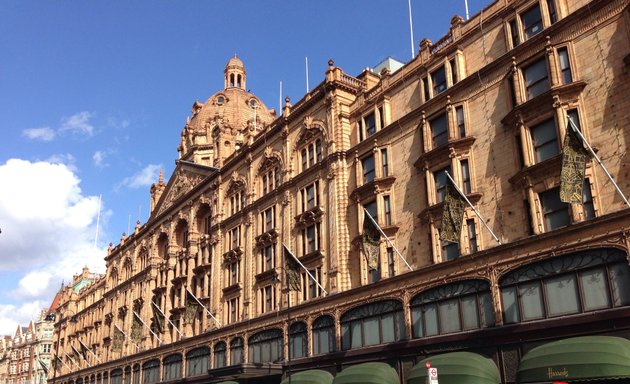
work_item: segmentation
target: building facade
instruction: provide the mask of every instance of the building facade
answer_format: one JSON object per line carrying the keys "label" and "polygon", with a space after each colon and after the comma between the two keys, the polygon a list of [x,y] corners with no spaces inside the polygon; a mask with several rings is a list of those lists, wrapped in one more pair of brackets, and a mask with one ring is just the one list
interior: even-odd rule
{"label": "building facade", "polygon": [[53,339],[53,318],[49,316],[48,311],[42,311],[36,321],[31,321],[27,327],[18,326],[14,335],[3,337],[0,347],[0,383],[5,384],[46,384],[50,366],[51,350]]}
{"label": "building facade", "polygon": [[[270,109],[246,88],[247,69],[238,57],[230,59],[224,71],[225,87],[202,103],[196,101],[182,131],[176,168],[166,183],[163,176],[151,188],[151,213],[148,221],[107,251],[107,274],[60,301],[55,327],[57,364],[49,376],[64,384],[190,382],[277,383],[294,372],[318,368],[336,374],[357,363],[384,362],[395,368],[401,382],[414,383],[417,364],[445,353],[469,352],[489,360],[501,383],[529,382],[524,365],[536,348],[585,336],[614,341],[625,348],[630,338],[630,207],[621,195],[630,191],[629,156],[630,13],[627,0],[497,0],[469,20],[454,16],[448,33],[436,43],[423,39],[418,56],[400,68],[387,63],[353,77],[330,61],[323,81],[294,105],[287,97],[282,112]],[[605,169],[591,156],[586,156],[585,176],[574,204],[562,203],[560,193],[569,118],[594,149]],[[455,243],[443,240],[442,224],[450,177],[472,205],[463,205]],[[543,367],[550,381],[575,378],[573,368]],[[296,275],[289,251],[299,260],[298,284],[288,284]],[[372,226],[369,214],[380,227],[376,238],[364,236]]]}

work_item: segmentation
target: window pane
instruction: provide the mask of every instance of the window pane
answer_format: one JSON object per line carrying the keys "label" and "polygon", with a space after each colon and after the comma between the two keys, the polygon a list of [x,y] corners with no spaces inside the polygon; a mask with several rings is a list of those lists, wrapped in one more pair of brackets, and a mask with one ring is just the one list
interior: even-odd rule
{"label": "window pane", "polygon": [[521,304],[522,312],[522,320],[530,320],[542,318],[543,314],[542,295],[541,296],[539,281],[528,283],[526,283],[519,286],[519,297]]}
{"label": "window pane", "polygon": [[367,136],[368,137],[376,133],[376,122],[374,113],[372,113],[364,117]]}
{"label": "window pane", "polygon": [[549,231],[567,226],[569,225],[570,219],[568,209],[568,204],[561,202],[559,194],[559,188],[556,188],[539,194],[543,210],[543,213],[545,221],[545,227],[547,231]]}
{"label": "window pane", "polygon": [[472,296],[462,297],[461,302],[461,307],[463,323],[463,330],[474,329],[479,328],[479,322],[477,304],[477,300],[476,296],[470,295]]}
{"label": "window pane", "polygon": [[459,307],[457,299],[452,299],[439,303],[439,315],[440,327],[441,333],[449,333],[459,331],[461,330],[461,327],[459,315]]}
{"label": "window pane", "polygon": [[603,269],[598,268],[594,270],[586,271],[580,273],[580,283],[584,304],[584,311],[589,311],[597,309],[606,308],[610,307],[610,300],[608,292],[607,281],[605,273]]}
{"label": "window pane", "polygon": [[362,342],[361,333],[362,329],[361,324],[359,321],[355,321],[351,323],[350,322],[352,340],[351,343],[351,348],[357,348],[362,346]]}
{"label": "window pane", "polygon": [[546,59],[543,56],[543,58],[527,67],[524,70],[525,84],[527,91],[528,100],[533,98],[541,94],[550,89],[550,84],[548,78]]}
{"label": "window pane", "polygon": [[362,160],[363,176],[363,182],[366,183],[374,180],[375,175],[374,168],[374,157],[372,156],[368,156]]}
{"label": "window pane", "polygon": [[493,303],[491,295],[488,291],[479,295],[479,299],[481,308],[481,327],[490,327],[495,325],[495,316]]}
{"label": "window pane", "polygon": [[532,139],[533,139],[536,158],[536,162],[540,162],[550,158],[558,154],[559,150],[557,139],[557,133],[555,123],[553,118],[531,128]]}
{"label": "window pane", "polygon": [[412,317],[413,336],[414,338],[418,338],[424,336],[424,333],[422,327],[423,326],[422,321],[422,307],[418,306],[413,308],[411,313]]}
{"label": "window pane", "polygon": [[613,299],[614,306],[630,305],[630,268],[627,264],[621,263],[610,265],[610,276]]}
{"label": "window pane", "polygon": [[548,309],[548,317],[576,313],[580,310],[579,305],[576,278],[574,274],[559,276],[546,279],[544,283]]}
{"label": "window pane", "polygon": [[392,312],[381,317],[382,337],[382,342],[384,343],[396,341],[395,333],[394,316]]}
{"label": "window pane", "polygon": [[342,326],[341,324],[342,342],[342,350],[346,350],[351,348],[351,339],[350,328],[350,324],[343,324]]}
{"label": "window pane", "polygon": [[523,26],[525,38],[528,39],[541,32],[543,28],[542,22],[542,18],[539,6],[535,6],[521,15],[521,19]]}
{"label": "window pane", "polygon": [[369,345],[374,345],[380,343],[380,339],[379,320],[377,317],[372,317],[374,318],[365,319],[363,323],[364,339],[365,339],[364,346]]}
{"label": "window pane", "polygon": [[447,89],[447,87],[445,71],[444,67],[442,67],[436,71],[432,73],[433,91],[434,97]]}
{"label": "window pane", "polygon": [[507,288],[503,288],[501,292],[502,296],[503,314],[505,323],[514,323],[519,322],[520,317],[519,312],[518,305],[516,301],[516,287],[509,287]]}
{"label": "window pane", "polygon": [[563,48],[558,50],[558,54],[561,72],[562,78],[564,84],[570,84],[572,81],[572,77],[567,48]]}
{"label": "window pane", "polygon": [[438,333],[437,313],[435,304],[424,305],[424,309],[425,331],[427,336],[437,335]]}
{"label": "window pane", "polygon": [[436,148],[445,144],[448,142],[448,138],[447,123],[446,114],[443,114],[430,121],[430,125],[433,143],[433,148]]}

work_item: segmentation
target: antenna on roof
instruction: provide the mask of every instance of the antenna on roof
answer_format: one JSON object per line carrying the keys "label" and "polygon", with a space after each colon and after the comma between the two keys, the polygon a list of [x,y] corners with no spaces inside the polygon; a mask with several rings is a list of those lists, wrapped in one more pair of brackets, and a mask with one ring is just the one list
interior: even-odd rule
{"label": "antenna on roof", "polygon": [[413,33],[412,16],[411,4],[411,0],[408,0],[409,19],[410,33],[411,43],[411,47],[412,59],[415,58],[414,39]]}
{"label": "antenna on roof", "polygon": [[306,73],[306,93],[309,93],[310,89],[309,88],[309,74],[308,61],[308,57],[305,57]]}
{"label": "antenna on roof", "polygon": [[97,215],[96,230],[94,244],[93,248],[96,249],[99,231],[100,217],[101,207],[101,203],[102,195],[99,195],[98,213]]}

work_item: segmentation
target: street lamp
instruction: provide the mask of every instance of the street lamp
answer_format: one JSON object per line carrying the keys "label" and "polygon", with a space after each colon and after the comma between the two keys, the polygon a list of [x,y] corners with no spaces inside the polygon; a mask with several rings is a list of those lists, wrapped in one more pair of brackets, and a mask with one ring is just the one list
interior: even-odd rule
{"label": "street lamp", "polygon": [[[69,321],[73,323],[77,322],[75,317],[76,315],[72,310],[67,310],[64,312],[70,312],[71,316],[62,317],[59,319],[57,337],[55,351],[55,356],[53,360],[53,376],[52,380],[53,384],[56,384],[57,364],[58,366],[57,359],[61,360],[59,357],[59,348],[61,336],[61,327],[63,321]],[[48,314],[47,318],[51,317],[51,319],[56,319],[56,314]],[[59,314],[62,315],[62,313]]]}

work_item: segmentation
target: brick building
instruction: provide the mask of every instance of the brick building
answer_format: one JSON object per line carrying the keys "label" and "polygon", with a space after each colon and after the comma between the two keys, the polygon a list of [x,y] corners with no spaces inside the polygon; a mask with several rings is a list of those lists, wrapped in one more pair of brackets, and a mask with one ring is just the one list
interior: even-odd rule
{"label": "brick building", "polygon": [[[630,377],[630,359],[614,369],[610,352],[630,353],[630,209],[595,158],[587,157],[584,182],[580,179],[576,203],[563,203],[559,195],[569,117],[595,151],[623,194],[630,192],[629,168],[630,13],[627,0],[497,0],[469,20],[454,16],[447,34],[437,42],[422,40],[418,56],[403,66],[391,61],[353,77],[330,61],[323,82],[294,104],[287,98],[282,112],[270,109],[246,88],[247,70],[238,56],[230,59],[224,71],[225,87],[202,102],[195,102],[182,132],[176,169],[166,182],[163,176],[151,188],[151,218],[107,251],[107,274],[59,301],[55,351],[61,360],[50,375],[63,384],[189,382],[278,383],[284,378],[315,369],[323,380],[344,382],[358,363],[364,372],[409,384],[426,381],[426,359],[440,370],[440,382],[452,383],[471,373],[455,363],[466,360],[486,375],[486,382],[518,383],[591,380],[605,382],[613,377]],[[479,213],[464,203],[454,242],[445,241],[442,223],[445,201],[451,189],[447,174]],[[303,265],[296,270],[283,244]],[[375,228],[366,212],[377,222],[381,232],[367,236]]]}

